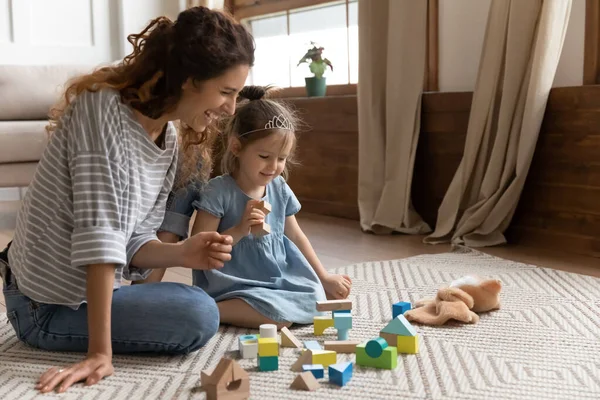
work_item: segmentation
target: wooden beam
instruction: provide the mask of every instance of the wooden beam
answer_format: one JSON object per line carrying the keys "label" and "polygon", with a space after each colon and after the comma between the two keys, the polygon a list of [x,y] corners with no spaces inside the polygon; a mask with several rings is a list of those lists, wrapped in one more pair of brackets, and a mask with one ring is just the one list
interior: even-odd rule
{"label": "wooden beam", "polygon": [[598,75],[600,51],[600,1],[596,0],[586,0],[586,11],[584,49],[584,60],[583,83],[585,85],[593,85],[600,82]]}

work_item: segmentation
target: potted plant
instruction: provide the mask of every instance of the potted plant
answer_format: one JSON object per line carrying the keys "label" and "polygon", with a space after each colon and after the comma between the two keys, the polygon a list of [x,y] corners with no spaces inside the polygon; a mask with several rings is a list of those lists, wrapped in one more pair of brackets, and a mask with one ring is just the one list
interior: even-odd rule
{"label": "potted plant", "polygon": [[305,80],[307,94],[309,97],[318,96],[324,96],[326,92],[326,78],[323,77],[328,65],[333,72],[333,67],[330,61],[326,58],[322,58],[322,54],[324,49],[323,47],[319,47],[313,42],[311,42],[312,48],[309,49],[299,62],[297,66],[303,63],[309,63],[310,71],[315,75],[312,77],[306,77]]}

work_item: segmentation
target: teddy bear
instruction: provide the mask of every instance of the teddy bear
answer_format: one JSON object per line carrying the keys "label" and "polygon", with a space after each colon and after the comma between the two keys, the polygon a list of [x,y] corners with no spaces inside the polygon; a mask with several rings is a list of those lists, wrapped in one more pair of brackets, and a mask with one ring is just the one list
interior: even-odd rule
{"label": "teddy bear", "polygon": [[427,325],[442,325],[451,319],[467,323],[476,323],[480,320],[477,313],[500,309],[500,294],[502,287],[501,281],[496,279],[485,279],[472,275],[468,275],[453,281],[447,286],[441,287],[438,291],[435,299],[426,299],[416,302],[413,309],[403,313],[407,320]]}

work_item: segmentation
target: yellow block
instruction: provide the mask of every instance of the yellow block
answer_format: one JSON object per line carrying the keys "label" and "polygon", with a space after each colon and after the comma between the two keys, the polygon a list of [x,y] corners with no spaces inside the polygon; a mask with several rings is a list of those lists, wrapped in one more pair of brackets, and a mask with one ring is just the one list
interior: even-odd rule
{"label": "yellow block", "polygon": [[325,330],[330,327],[334,327],[334,322],[333,318],[329,317],[321,316],[318,316],[314,317],[314,335],[317,336],[323,335]]}
{"label": "yellow block", "polygon": [[278,342],[276,338],[258,338],[258,355],[261,357],[279,356],[279,346]]}
{"label": "yellow block", "polygon": [[418,335],[412,336],[402,336],[398,335],[397,338],[397,352],[400,353],[410,354],[414,354],[418,353]]}
{"label": "yellow block", "polygon": [[337,354],[335,351],[321,350],[313,350],[312,353],[313,354],[312,359],[312,364],[321,364],[325,369],[330,365],[337,363]]}

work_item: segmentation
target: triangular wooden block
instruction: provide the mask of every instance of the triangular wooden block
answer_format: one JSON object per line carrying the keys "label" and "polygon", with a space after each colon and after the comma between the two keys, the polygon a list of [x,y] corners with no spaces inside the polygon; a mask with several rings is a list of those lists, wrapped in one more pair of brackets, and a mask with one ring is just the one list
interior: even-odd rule
{"label": "triangular wooden block", "polygon": [[281,346],[284,347],[291,347],[300,349],[304,347],[302,344],[293,334],[287,327],[283,327],[280,332],[281,332]]}
{"label": "triangular wooden block", "polygon": [[303,371],[302,366],[306,364],[313,364],[312,361],[312,351],[310,350],[306,350],[302,352],[302,353],[295,363],[291,366],[291,370],[295,372],[301,372]]}
{"label": "triangular wooden block", "polygon": [[416,336],[417,334],[415,329],[405,317],[404,315],[399,315],[387,324],[385,328],[380,331],[384,333],[394,334],[402,336]]}
{"label": "triangular wooden block", "polygon": [[309,370],[298,375],[295,379],[290,386],[290,388],[301,390],[313,391],[320,387],[320,385],[314,376]]}

